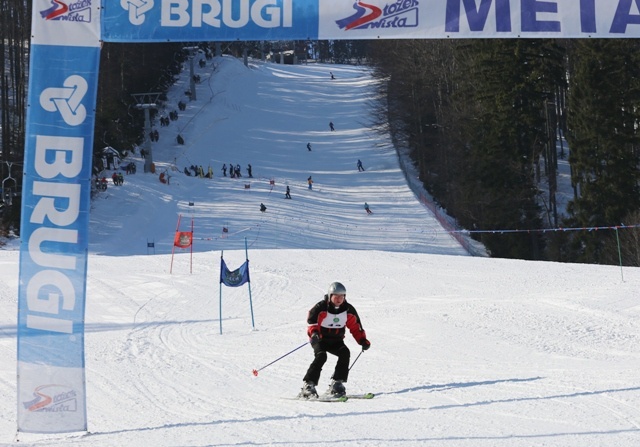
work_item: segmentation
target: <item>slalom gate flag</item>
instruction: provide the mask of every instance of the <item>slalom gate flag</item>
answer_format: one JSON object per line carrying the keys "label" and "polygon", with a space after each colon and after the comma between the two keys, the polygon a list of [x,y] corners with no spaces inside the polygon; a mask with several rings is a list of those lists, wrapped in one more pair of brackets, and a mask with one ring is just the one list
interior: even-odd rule
{"label": "slalom gate flag", "polygon": [[249,272],[249,262],[248,260],[239,268],[231,272],[227,267],[225,261],[221,258],[220,282],[229,287],[238,287],[250,281]]}
{"label": "slalom gate flag", "polygon": [[174,239],[174,246],[181,248],[188,248],[191,246],[193,239],[193,232],[176,232]]}
{"label": "slalom gate flag", "polygon": [[71,8],[61,2],[33,0],[33,5],[26,135],[25,140],[18,309],[17,346],[17,413],[18,431],[41,433],[59,433],[87,430],[84,349],[84,322],[93,135],[100,49],[100,2],[82,2]]}

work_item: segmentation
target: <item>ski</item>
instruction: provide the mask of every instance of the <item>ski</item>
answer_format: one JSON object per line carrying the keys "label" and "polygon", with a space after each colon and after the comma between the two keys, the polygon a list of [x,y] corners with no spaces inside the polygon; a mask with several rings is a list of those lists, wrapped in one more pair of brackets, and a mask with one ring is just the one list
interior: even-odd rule
{"label": "ski", "polygon": [[348,396],[337,396],[325,395],[321,395],[316,398],[310,399],[311,400],[322,402],[345,402],[348,400]]}
{"label": "ski", "polygon": [[358,394],[348,394],[344,397],[346,397],[349,399],[371,399],[375,397],[375,395],[376,394],[368,392],[370,393]]}
{"label": "ski", "polygon": [[324,394],[320,395],[316,397],[312,397],[308,398],[299,396],[294,398],[289,398],[289,399],[306,401],[325,402],[345,402],[351,399],[371,399],[375,397],[375,393],[365,393],[361,394],[349,394],[342,396],[335,396]]}
{"label": "ski", "polygon": [[302,397],[298,396],[293,398],[287,398],[290,399],[303,401],[316,402],[345,402],[348,400],[348,396],[337,396],[325,395],[321,395],[316,397]]}

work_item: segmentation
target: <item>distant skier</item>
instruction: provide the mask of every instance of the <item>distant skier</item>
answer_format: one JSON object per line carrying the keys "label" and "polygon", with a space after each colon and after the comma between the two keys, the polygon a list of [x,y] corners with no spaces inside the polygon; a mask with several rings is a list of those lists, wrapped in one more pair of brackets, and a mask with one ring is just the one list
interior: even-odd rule
{"label": "distant skier", "polygon": [[364,208],[368,215],[369,214],[373,214],[369,207],[368,203],[365,202],[364,207]]}
{"label": "distant skier", "polygon": [[311,145],[309,142],[306,147],[307,147],[308,151],[311,151]]}
{"label": "distant skier", "polygon": [[365,171],[364,167],[363,166],[362,162],[359,158],[357,161],[357,167],[359,172]]}
{"label": "distant skier", "polygon": [[308,189],[311,190],[312,190],[313,180],[312,181],[312,176],[309,176],[307,180],[308,184]]}
{"label": "distant skier", "polygon": [[335,131],[334,125],[333,122],[330,122],[329,125],[331,131]]}
{"label": "distant skier", "polygon": [[262,203],[260,205],[260,211],[264,213],[266,211],[267,207]]}
{"label": "distant skier", "polygon": [[252,175],[252,168],[251,164],[248,164],[247,169],[248,177],[250,178],[254,177]]}
{"label": "distant skier", "polygon": [[334,74],[331,72],[330,71],[330,76],[333,81],[335,78]]}
{"label": "distant skier", "polygon": [[286,186],[285,199],[291,199],[290,191],[290,187],[288,185]]}
{"label": "distant skier", "polygon": [[223,164],[222,170],[223,172],[223,176],[226,177],[227,175],[227,168],[226,164]]}

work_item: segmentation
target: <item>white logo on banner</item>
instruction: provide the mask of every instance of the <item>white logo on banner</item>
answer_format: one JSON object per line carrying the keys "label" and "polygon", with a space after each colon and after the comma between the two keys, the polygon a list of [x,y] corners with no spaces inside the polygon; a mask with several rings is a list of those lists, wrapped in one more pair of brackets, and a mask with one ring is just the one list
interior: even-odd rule
{"label": "white logo on banner", "polygon": [[88,83],[84,78],[78,75],[72,75],[65,80],[62,88],[58,88],[54,87],[45,89],[40,96],[40,104],[44,110],[51,112],[59,111],[67,125],[76,126],[82,124],[86,117],[86,109],[81,103],[88,89]]}
{"label": "white logo on banner", "polygon": [[121,0],[121,7],[124,9],[129,11],[129,20],[131,24],[136,25],[140,25],[144,23],[145,19],[145,13],[152,9],[154,5],[154,0]]}

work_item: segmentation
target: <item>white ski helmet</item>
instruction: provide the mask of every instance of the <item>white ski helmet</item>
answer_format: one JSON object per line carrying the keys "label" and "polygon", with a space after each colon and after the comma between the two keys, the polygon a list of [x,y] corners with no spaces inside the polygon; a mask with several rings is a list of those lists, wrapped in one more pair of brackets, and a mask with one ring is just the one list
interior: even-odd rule
{"label": "white ski helmet", "polygon": [[344,285],[342,283],[338,282],[334,282],[330,284],[328,291],[328,295],[330,298],[332,294],[335,294],[346,295],[346,289]]}

